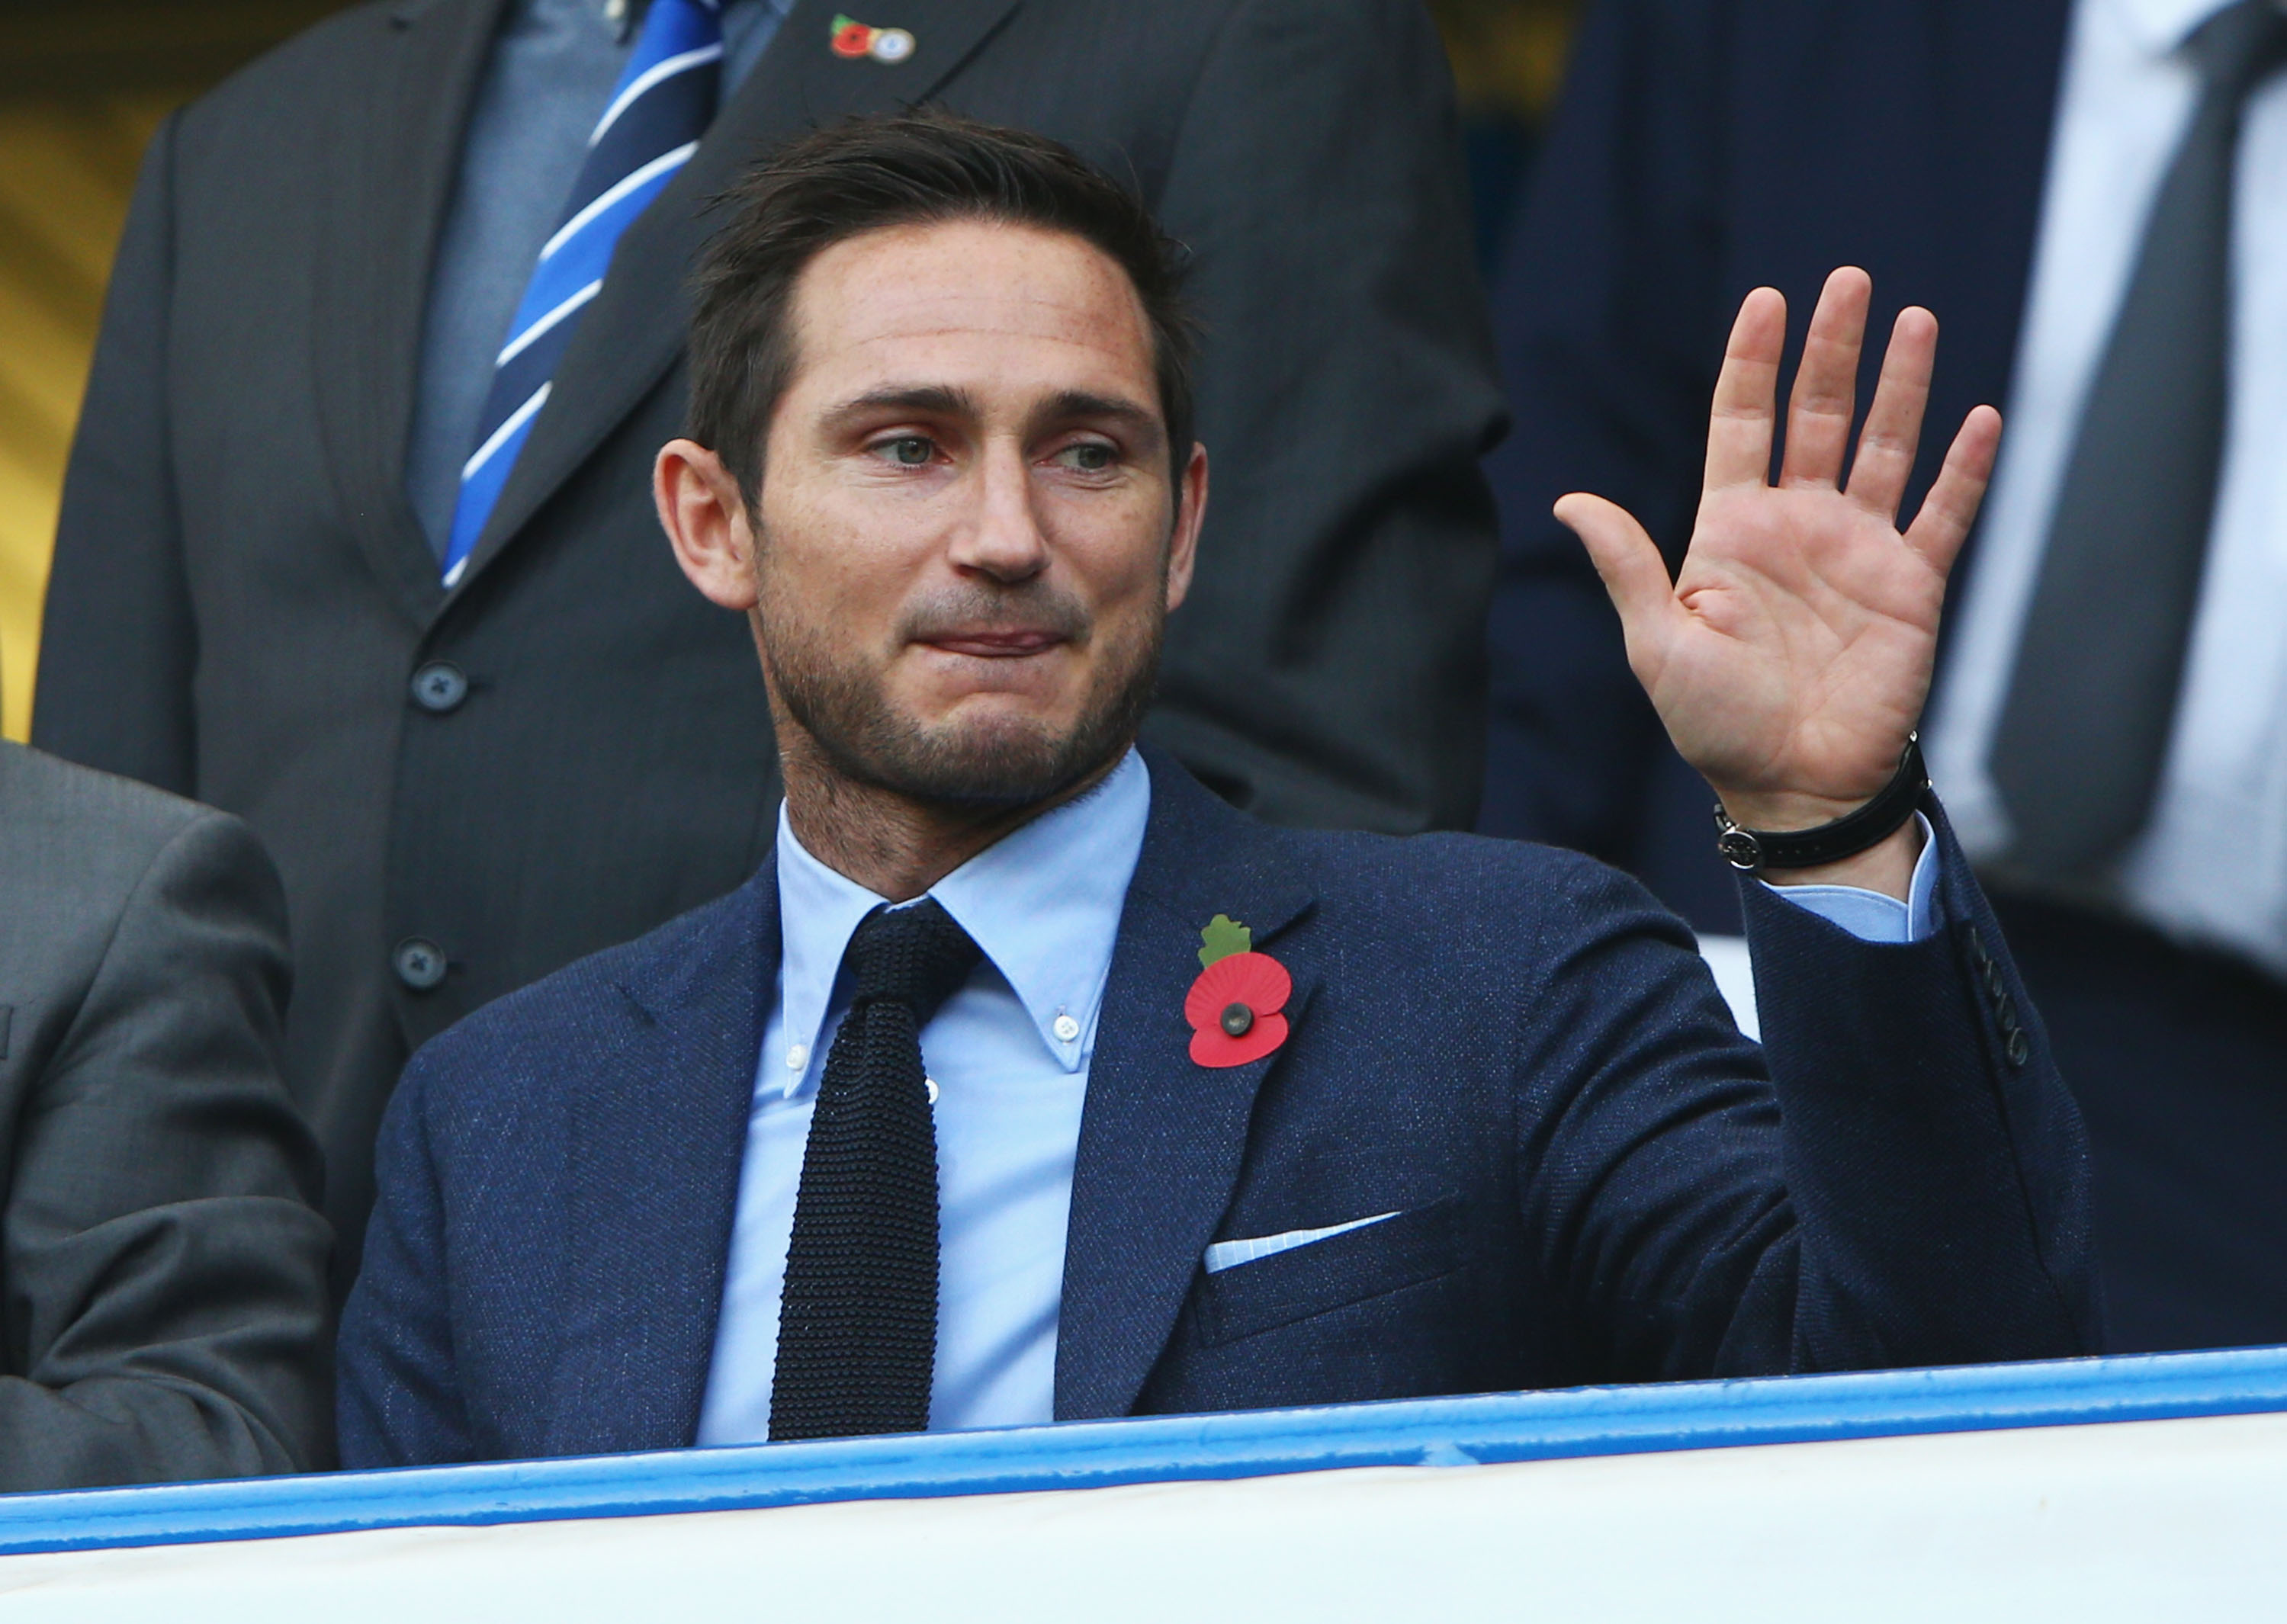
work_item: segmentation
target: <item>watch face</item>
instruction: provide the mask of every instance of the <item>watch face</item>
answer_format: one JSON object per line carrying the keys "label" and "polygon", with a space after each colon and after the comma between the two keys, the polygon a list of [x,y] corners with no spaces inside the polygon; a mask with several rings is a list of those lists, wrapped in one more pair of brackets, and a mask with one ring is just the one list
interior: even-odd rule
{"label": "watch face", "polygon": [[1756,872],[1762,865],[1762,852],[1753,835],[1745,829],[1728,828],[1719,838],[1718,849],[1721,855],[1736,868],[1747,872]]}

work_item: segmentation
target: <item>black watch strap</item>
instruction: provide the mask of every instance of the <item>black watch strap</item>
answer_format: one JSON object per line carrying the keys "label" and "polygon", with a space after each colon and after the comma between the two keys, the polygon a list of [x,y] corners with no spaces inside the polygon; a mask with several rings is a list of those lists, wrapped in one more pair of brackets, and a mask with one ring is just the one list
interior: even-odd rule
{"label": "black watch strap", "polygon": [[1718,803],[1714,810],[1718,851],[1736,870],[1751,874],[1768,869],[1800,869],[1824,865],[1864,851],[1889,837],[1912,816],[1929,782],[1916,734],[1910,735],[1896,771],[1890,782],[1870,801],[1841,818],[1810,829],[1785,832],[1752,832],[1735,824]]}

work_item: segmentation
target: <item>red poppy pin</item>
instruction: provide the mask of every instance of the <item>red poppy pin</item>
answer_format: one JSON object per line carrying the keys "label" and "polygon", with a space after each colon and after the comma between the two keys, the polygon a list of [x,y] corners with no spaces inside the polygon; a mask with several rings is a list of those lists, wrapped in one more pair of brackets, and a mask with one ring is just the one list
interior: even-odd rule
{"label": "red poppy pin", "polygon": [[835,55],[852,59],[869,58],[883,65],[896,65],[912,57],[917,42],[906,29],[876,28],[857,21],[844,14],[836,14],[829,24],[829,45]]}
{"label": "red poppy pin", "polygon": [[1192,1029],[1190,1057],[1202,1066],[1222,1068],[1243,1065],[1273,1052],[1286,1042],[1290,1026],[1282,1012],[1293,989],[1290,974],[1276,958],[1253,950],[1250,930],[1221,913],[1201,932],[1203,944],[1199,955],[1204,967],[1185,997],[1184,1014]]}

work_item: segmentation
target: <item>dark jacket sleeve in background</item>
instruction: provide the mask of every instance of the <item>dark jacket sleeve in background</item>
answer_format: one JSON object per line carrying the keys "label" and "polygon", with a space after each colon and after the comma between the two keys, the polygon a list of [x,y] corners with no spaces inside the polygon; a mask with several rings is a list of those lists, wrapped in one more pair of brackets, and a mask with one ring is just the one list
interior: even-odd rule
{"label": "dark jacket sleeve in background", "polygon": [[0,1489],[15,1491],[314,1470],[331,1463],[327,1225],[313,1209],[320,1181],[315,1148],[278,1078],[280,1026],[288,985],[283,903],[273,869],[242,823],[8,748],[0,768],[11,827],[0,838],[0,874],[10,904],[0,927],[0,1000],[12,1005],[0,1078],[12,1175],[1,1216]]}
{"label": "dark jacket sleeve in background", "polygon": [[[1590,8],[1526,205],[1521,211],[1495,304],[1502,369],[1517,422],[1487,468],[1500,505],[1501,559],[1490,627],[1492,712],[1482,830],[1572,847],[1633,871],[1698,926],[1738,930],[1737,898],[1706,827],[1707,797],[1673,749],[1626,662],[1619,624],[1579,542],[1549,511],[1558,496],[1579,489],[1604,495],[1634,513],[1676,565],[1692,527],[1713,373],[1729,313],[1730,290],[1723,287],[1724,159],[1713,104],[1724,92],[1728,32],[1711,0],[1610,0]],[[1697,819],[1688,832],[1671,827],[1681,815]]]}
{"label": "dark jacket sleeve in background", "polygon": [[1175,138],[1159,209],[1165,227],[1196,256],[1191,292],[1207,323],[1199,418],[1213,480],[1197,590],[1170,623],[1159,709],[1146,731],[1218,792],[1274,823],[1407,832],[1474,822],[1483,749],[1482,629],[1493,561],[1493,514],[1477,461],[1503,419],[1475,263],[1450,73],[1436,36],[1415,0],[1257,0],[1234,9],[1205,60]]}
{"label": "dark jacket sleeve in background", "polygon": [[44,611],[33,741],[45,751],[188,796],[196,795],[193,678],[198,644],[175,501],[166,377],[173,230],[173,162],[178,115],[166,121],[146,152],[109,285],[101,331],[68,466]]}

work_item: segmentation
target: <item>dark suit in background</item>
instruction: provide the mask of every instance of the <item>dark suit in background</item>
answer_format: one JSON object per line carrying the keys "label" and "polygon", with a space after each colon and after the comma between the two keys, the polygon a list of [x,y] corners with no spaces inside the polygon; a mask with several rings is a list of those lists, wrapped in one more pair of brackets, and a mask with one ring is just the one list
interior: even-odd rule
{"label": "dark suit in background", "polygon": [[[1944,333],[1927,421],[1952,424],[1980,401],[2009,410],[2072,5],[2061,0],[1607,0],[1589,17],[1531,202],[1519,223],[1496,316],[1517,430],[1489,464],[1502,509],[1503,561],[1491,630],[1493,710],[1483,829],[1574,845],[1634,871],[1703,930],[1737,931],[1737,896],[1712,844],[1706,786],[1677,759],[1626,663],[1618,625],[1578,541],[1548,514],[1563,492],[1595,490],[1630,507],[1665,545],[1682,545],[1698,495],[1706,416],[1728,321],[1745,290],[1769,283],[1806,311],[1832,267],[1855,263],[1873,274],[1877,333],[1908,303],[1935,311]],[[1994,899],[2088,1120],[2096,1157],[2100,1245],[2115,1345],[2129,1350],[2287,1340],[2287,1205],[2276,1194],[2287,1144],[2287,988],[2223,952],[2181,946],[2125,917],[2006,894]],[[1919,502],[1945,447],[1927,438],[1906,509]],[[1975,534],[1954,572],[1957,600],[1978,590]],[[1860,399],[1866,400],[1879,350],[1870,348]]]}
{"label": "dark suit in background", "polygon": [[318,1155],[279,1079],[280,1025],[288,984],[283,903],[273,871],[241,823],[145,788],[0,742],[0,1163],[8,1169],[0,1230],[0,1489],[17,1491],[313,1470],[330,1464],[328,1227],[317,1213]]}
{"label": "dark suit in background", "polygon": [[[1120,922],[1079,1128],[1056,1356],[1057,1420],[1333,1403],[1581,1384],[2047,1357],[2089,1351],[2098,1336],[2083,1137],[2033,1014],[2014,1061],[2005,1037],[2029,1007],[1960,850],[1941,829],[1943,929],[1911,945],[1869,945],[1757,884],[1746,887],[1768,1049],[1740,1037],[1682,926],[1627,879],[1564,852],[1456,836],[1408,840],[1271,830],[1231,811],[1159,756],[1144,842]],[[672,1448],[693,1443],[713,1353],[762,1038],[782,941],[774,864],[735,895],[494,1005],[416,1056],[382,1137],[382,1200],[341,1340],[343,1459],[358,1467]],[[1183,998],[1199,973],[1199,923],[1229,910],[1293,975],[1286,1042],[1253,1062],[1210,1069],[1191,1060]],[[1211,1243],[1398,1215],[1215,1273],[1201,1267]]]}
{"label": "dark suit in background", "polygon": [[[778,787],[775,752],[746,627],[690,590],[657,531],[646,481],[653,451],[682,426],[683,272],[705,228],[698,208],[755,154],[809,125],[922,98],[1060,138],[1126,177],[1198,258],[1193,290],[1210,330],[1199,422],[1216,462],[1199,584],[1170,642],[1151,734],[1218,791],[1275,820],[1404,831],[1468,823],[1477,794],[1482,726],[1481,618],[1492,566],[1492,512],[1475,461],[1499,422],[1442,53],[1412,0],[906,1],[896,20],[919,43],[898,65],[834,56],[826,0],[802,0],[668,193],[623,238],[465,575],[449,594],[406,496],[406,451],[431,256],[501,0],[400,0],[353,10],[293,42],[167,125],[151,151],[117,269],[68,484],[49,602],[34,729],[50,749],[206,799],[248,817],[277,855],[294,920],[298,990],[288,1073],[325,1144],[345,1285],[369,1198],[371,1136],[409,1049],[493,997],[738,885],[766,849]],[[432,943],[450,969],[431,987],[392,951]],[[411,679],[443,662],[454,675],[416,702]]]}

